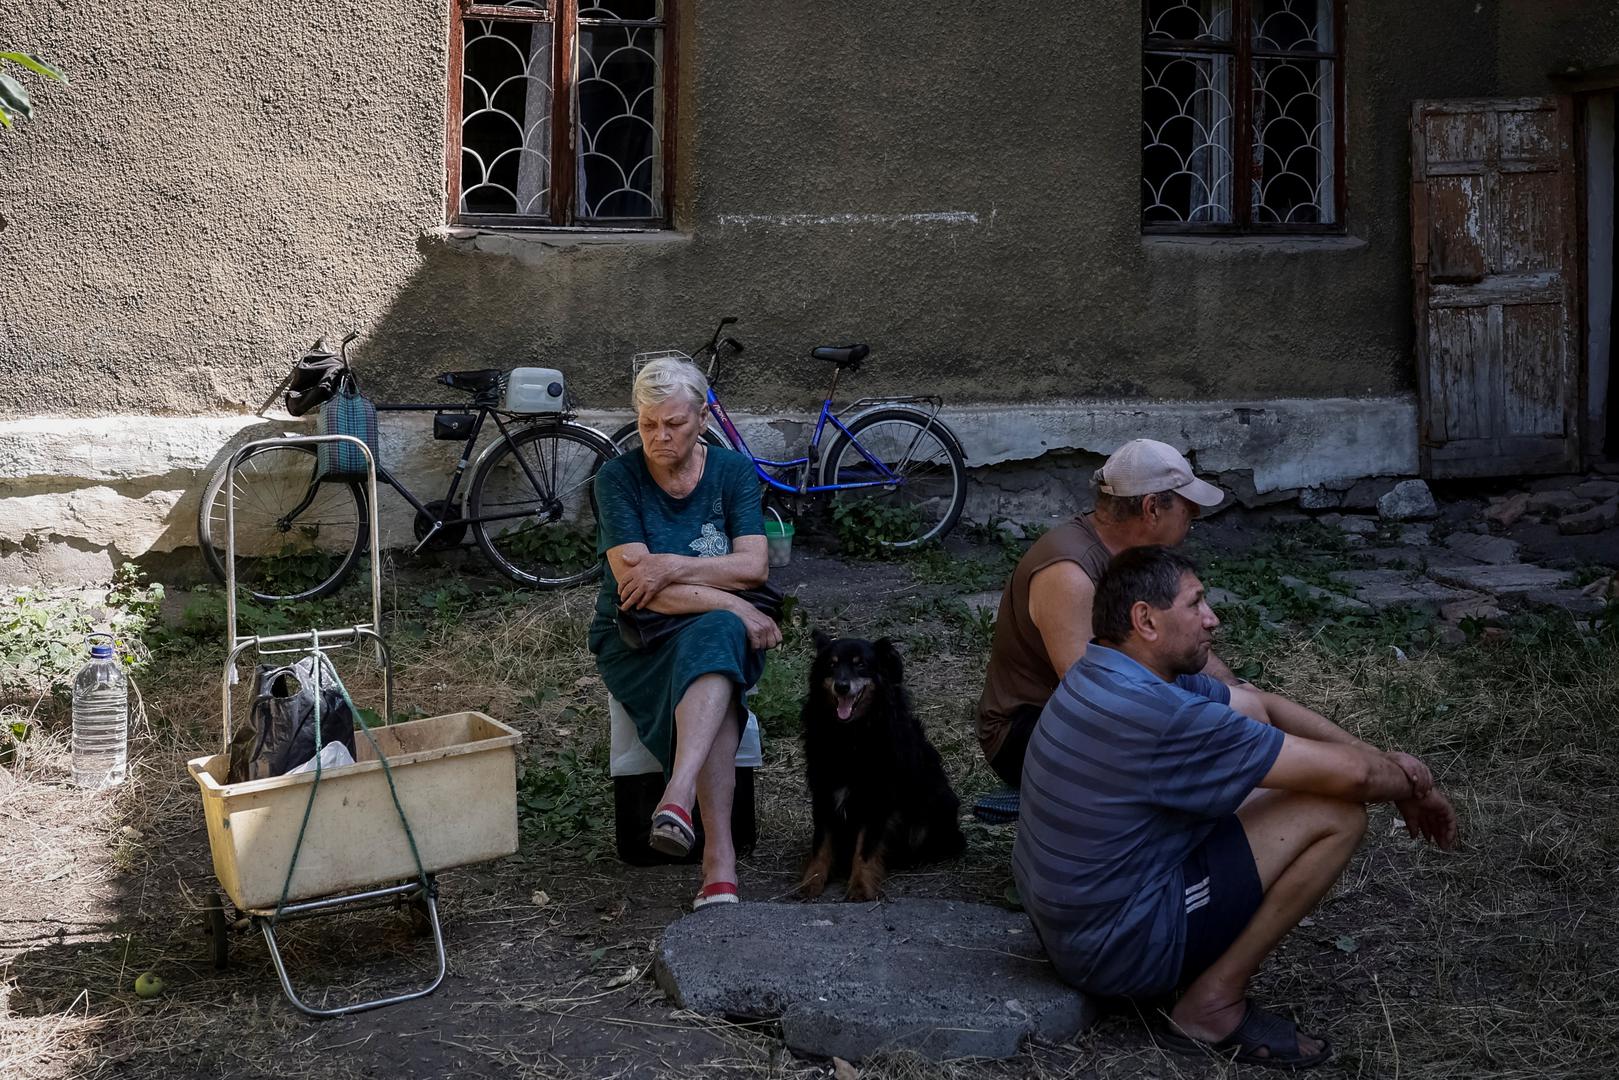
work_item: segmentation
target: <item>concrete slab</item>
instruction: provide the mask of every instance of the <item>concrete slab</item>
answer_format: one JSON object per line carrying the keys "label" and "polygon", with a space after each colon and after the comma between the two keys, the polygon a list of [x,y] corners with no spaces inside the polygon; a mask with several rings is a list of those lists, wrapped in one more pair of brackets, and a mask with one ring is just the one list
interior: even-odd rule
{"label": "concrete slab", "polygon": [[1560,488],[1531,493],[1527,505],[1527,512],[1559,515],[1567,513],[1577,513],[1588,509],[1593,505],[1592,501],[1575,495],[1572,491]]}
{"label": "concrete slab", "polygon": [[1471,598],[1476,594],[1468,591],[1450,588],[1406,571],[1394,570],[1339,571],[1331,575],[1336,580],[1352,586],[1357,600],[1379,610],[1402,608],[1415,608],[1437,613],[1442,605]]}
{"label": "concrete slab", "polygon": [[1063,1042],[1093,1021],[1096,1007],[1084,996],[1056,979],[1026,916],[994,907],[939,900],[902,900],[891,903],[739,904],[701,910],[670,925],[660,943],[654,972],[660,985],[681,1007],[708,1014],[781,1018],[785,1042],[796,1052],[856,1060],[886,1049],[911,1049],[934,1061],[963,1057],[1014,1057],[1026,1036]]}
{"label": "concrete slab", "polygon": [[1506,538],[1470,533],[1454,533],[1444,539],[1446,546],[1456,552],[1483,563],[1500,565],[1518,562],[1519,544]]}
{"label": "concrete slab", "polygon": [[1367,604],[1359,600],[1316,586],[1291,575],[1283,575],[1277,580],[1299,596],[1322,605],[1331,611],[1339,613],[1369,613],[1373,609]]}
{"label": "concrete slab", "polygon": [[1556,589],[1573,581],[1572,573],[1526,564],[1488,565],[1470,567],[1443,567],[1430,569],[1430,576],[1436,581],[1463,589],[1486,592],[1498,595],[1511,595]]}
{"label": "concrete slab", "polygon": [[1456,552],[1438,547],[1396,546],[1366,548],[1361,554],[1371,559],[1381,567],[1420,570],[1425,567],[1478,565],[1478,561]]}
{"label": "concrete slab", "polygon": [[1600,480],[1590,480],[1575,486],[1572,491],[1576,496],[1598,502],[1609,500],[1619,497],[1619,481],[1602,479]]}
{"label": "concrete slab", "polygon": [[1580,589],[1565,588],[1561,589],[1530,591],[1523,596],[1529,605],[1539,608],[1563,610],[1577,617],[1588,617],[1597,615],[1605,611],[1606,601],[1600,596]]}
{"label": "concrete slab", "polygon": [[1567,535],[1582,535],[1599,533],[1619,525],[1619,500],[1602,504],[1581,513],[1564,515],[1558,522],[1558,532]]}

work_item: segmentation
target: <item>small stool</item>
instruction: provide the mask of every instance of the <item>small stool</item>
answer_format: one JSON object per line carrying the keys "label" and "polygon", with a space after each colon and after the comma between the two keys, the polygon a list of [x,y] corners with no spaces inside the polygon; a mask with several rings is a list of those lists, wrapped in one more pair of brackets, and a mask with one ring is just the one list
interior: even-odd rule
{"label": "small stool", "polygon": [[[697,862],[701,859],[703,840],[701,819],[695,804],[691,812],[698,839],[686,857],[676,858],[657,852],[648,845],[651,819],[666,784],[660,763],[639,739],[635,722],[620,702],[609,695],[610,737],[610,775],[613,781],[616,849],[621,861],[636,866]],[[733,842],[739,856],[750,854],[756,842],[757,834],[753,770],[762,766],[761,730],[756,715],[748,711],[736,757],[736,781],[731,820]]]}

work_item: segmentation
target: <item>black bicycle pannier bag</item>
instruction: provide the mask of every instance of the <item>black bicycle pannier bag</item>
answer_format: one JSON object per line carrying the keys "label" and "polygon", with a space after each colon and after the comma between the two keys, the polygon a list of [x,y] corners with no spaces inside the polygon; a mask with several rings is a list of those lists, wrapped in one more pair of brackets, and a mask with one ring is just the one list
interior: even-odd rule
{"label": "black bicycle pannier bag", "polygon": [[321,746],[315,746],[315,657],[307,657],[285,667],[257,666],[249,723],[234,734],[230,751],[229,784],[282,775],[312,759],[323,746],[337,740],[354,754],[354,717],[329,666],[321,674]]}

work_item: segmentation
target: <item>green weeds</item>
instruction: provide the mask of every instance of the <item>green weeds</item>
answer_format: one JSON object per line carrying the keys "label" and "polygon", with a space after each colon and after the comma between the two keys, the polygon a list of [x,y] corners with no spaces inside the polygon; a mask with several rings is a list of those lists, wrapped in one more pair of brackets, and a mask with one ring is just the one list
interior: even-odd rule
{"label": "green weeds", "polygon": [[612,790],[604,746],[598,743],[585,754],[574,748],[564,748],[546,760],[532,759],[522,769],[518,782],[518,809],[521,826],[547,847],[584,843],[593,849],[606,846],[605,825],[612,817]]}
{"label": "green weeds", "polygon": [[36,589],[13,593],[0,599],[0,690],[38,690],[52,686],[63,686],[89,657],[84,638],[91,633],[111,633],[119,657],[127,671],[140,671],[149,659],[148,639],[156,628],[164,587],[147,583],[133,566],[121,568],[103,602],[82,593],[52,593]]}
{"label": "green weeds", "polygon": [[891,545],[909,540],[922,530],[923,520],[920,510],[913,506],[885,502],[872,497],[852,498],[840,496],[833,501],[831,508],[832,519],[841,554],[848,558],[872,561],[889,560],[904,556],[910,549],[895,549]]}

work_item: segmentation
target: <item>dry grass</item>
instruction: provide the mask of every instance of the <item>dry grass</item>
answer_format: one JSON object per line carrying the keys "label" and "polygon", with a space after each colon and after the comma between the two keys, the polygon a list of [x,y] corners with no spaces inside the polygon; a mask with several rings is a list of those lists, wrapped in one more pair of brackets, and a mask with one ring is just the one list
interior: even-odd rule
{"label": "dry grass", "polygon": [[[611,802],[599,801],[576,835],[529,834],[517,859],[446,878],[443,907],[450,935],[451,982],[435,997],[361,1020],[309,1025],[282,1003],[260,945],[243,939],[232,972],[208,972],[200,929],[201,892],[212,885],[197,796],[180,763],[219,745],[218,646],[206,639],[165,644],[140,682],[146,701],[129,782],[115,794],[86,796],[67,787],[62,703],[33,703],[42,726],[0,793],[7,838],[0,867],[0,1076],[30,1080],[103,1074],[118,1065],[177,1076],[256,1075],[343,1077],[390,1071],[403,1075],[825,1077],[828,1067],[782,1053],[778,1025],[732,1023],[675,1012],[645,980],[611,985],[626,969],[644,970],[659,933],[689,894],[687,869],[625,870],[609,858]],[[1619,931],[1611,910],[1619,879],[1619,647],[1562,630],[1522,631],[1510,642],[1393,658],[1383,646],[1344,657],[1305,631],[1263,647],[1278,689],[1318,707],[1363,737],[1424,755],[1456,798],[1465,827],[1463,848],[1450,855],[1415,846],[1378,810],[1372,836],[1333,895],[1268,966],[1255,991],[1265,1003],[1289,1009],[1333,1039],[1340,1057],[1324,1076],[1441,1077],[1607,1076],[1619,1041]],[[535,768],[552,768],[564,750],[596,763],[605,759],[605,702],[583,641],[593,599],[589,590],[541,596],[481,595],[429,612],[401,585],[395,592],[396,707],[434,713],[475,706],[518,725]],[[816,619],[850,633],[891,633],[906,642],[916,704],[964,799],[998,786],[978,755],[968,719],[983,677],[983,635],[948,602],[949,583],[877,604],[853,592],[818,604]],[[1225,1077],[1237,1069],[1156,1051],[1136,1018],[1115,1015],[1067,1046],[1033,1046],[1013,1062],[928,1063],[900,1053],[861,1063],[862,1077]],[[759,792],[761,844],[743,869],[754,897],[790,895],[809,832],[791,690],[808,659],[807,635],[796,632],[776,661],[783,669]],[[287,947],[301,978],[362,991],[419,978],[421,953],[385,915],[304,924]],[[894,892],[996,902],[1005,886],[1012,830],[972,827],[970,850],[957,865],[894,878]],[[377,675],[352,651],[339,664],[360,704],[376,699]],[[136,1000],[130,982],[148,967],[162,971],[171,989],[154,1003]]]}

